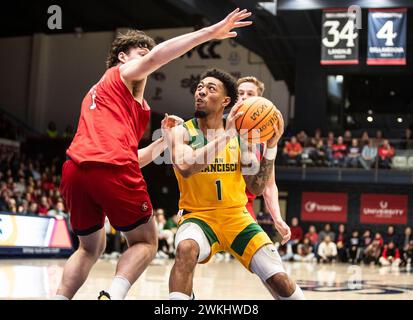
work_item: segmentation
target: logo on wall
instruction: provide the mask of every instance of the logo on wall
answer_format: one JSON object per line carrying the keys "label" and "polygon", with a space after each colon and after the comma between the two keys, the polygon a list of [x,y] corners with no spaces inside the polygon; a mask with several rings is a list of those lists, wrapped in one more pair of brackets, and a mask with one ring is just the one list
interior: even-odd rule
{"label": "logo on wall", "polygon": [[347,194],[343,193],[325,193],[305,192],[302,194],[301,219],[305,221],[338,222],[347,222]]}
{"label": "logo on wall", "polygon": [[360,214],[360,222],[367,224],[407,224],[407,195],[363,194],[361,195]]}
{"label": "logo on wall", "polygon": [[166,76],[165,73],[157,71],[158,72],[155,72],[151,74],[151,78],[155,80],[156,81],[162,82],[166,80]]}
{"label": "logo on wall", "polygon": [[241,59],[238,53],[239,52],[234,51],[232,52],[231,52],[228,58],[229,63],[232,65],[238,65],[240,63]]}
{"label": "logo on wall", "polygon": [[162,96],[161,95],[163,91],[163,89],[159,87],[156,87],[155,90],[155,94],[152,98],[153,101],[160,101],[162,100]]}
{"label": "logo on wall", "polygon": [[181,57],[185,57],[192,58],[195,51],[198,54],[199,58],[204,60],[207,59],[221,59],[221,55],[216,52],[217,48],[223,43],[220,41],[211,41],[202,44],[195,48],[189,51],[184,55]]}

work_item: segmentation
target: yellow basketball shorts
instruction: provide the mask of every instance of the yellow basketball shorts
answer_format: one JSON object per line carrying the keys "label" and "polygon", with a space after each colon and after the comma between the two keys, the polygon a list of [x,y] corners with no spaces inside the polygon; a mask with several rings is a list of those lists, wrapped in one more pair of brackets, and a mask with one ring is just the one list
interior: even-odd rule
{"label": "yellow basketball shorts", "polygon": [[259,249],[268,244],[273,244],[268,236],[252,217],[245,207],[241,208],[221,209],[210,211],[202,211],[189,213],[181,210],[179,214],[180,215],[179,226],[189,223],[195,223],[201,228],[207,238],[210,245],[211,251],[210,255],[200,263],[207,263],[215,253],[224,251],[231,253],[236,259],[242,263],[244,267],[251,271],[249,266],[254,255]]}

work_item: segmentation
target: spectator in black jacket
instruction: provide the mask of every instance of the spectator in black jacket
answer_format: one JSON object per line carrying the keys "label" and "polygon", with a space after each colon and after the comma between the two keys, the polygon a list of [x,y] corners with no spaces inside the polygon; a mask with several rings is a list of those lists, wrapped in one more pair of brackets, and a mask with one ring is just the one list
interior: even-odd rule
{"label": "spectator in black jacket", "polygon": [[350,263],[359,263],[360,261],[362,247],[361,249],[361,241],[359,236],[359,232],[355,229],[352,233],[351,237],[348,241],[347,245],[349,260]]}
{"label": "spectator in black jacket", "polygon": [[395,242],[394,243],[398,248],[400,245],[399,236],[396,234],[395,229],[393,225],[389,225],[387,229],[387,232],[383,238],[384,238],[384,244],[387,245],[391,242]]}

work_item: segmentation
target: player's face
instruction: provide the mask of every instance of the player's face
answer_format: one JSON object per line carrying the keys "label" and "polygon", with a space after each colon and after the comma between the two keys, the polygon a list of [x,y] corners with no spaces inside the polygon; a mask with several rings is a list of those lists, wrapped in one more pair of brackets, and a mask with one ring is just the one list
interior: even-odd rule
{"label": "player's face", "polygon": [[238,88],[238,96],[241,101],[243,101],[251,97],[254,97],[259,95],[258,92],[258,88],[254,83],[250,82],[243,82],[245,83],[241,83]]}
{"label": "player's face", "polygon": [[125,58],[126,62],[131,61],[129,60],[139,59],[143,57],[151,51],[147,48],[141,47],[137,47],[129,50],[128,54],[125,55]]}
{"label": "player's face", "polygon": [[225,89],[223,83],[219,80],[215,78],[211,77],[207,77],[199,83],[195,92],[195,112],[196,116],[201,118],[224,109],[226,103],[229,98],[226,95]]}

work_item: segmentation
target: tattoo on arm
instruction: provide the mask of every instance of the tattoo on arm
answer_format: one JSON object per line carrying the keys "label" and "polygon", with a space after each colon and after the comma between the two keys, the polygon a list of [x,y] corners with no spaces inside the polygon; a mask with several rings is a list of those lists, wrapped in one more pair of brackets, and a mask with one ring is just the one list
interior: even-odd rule
{"label": "tattoo on arm", "polygon": [[269,160],[264,157],[263,157],[260,163],[260,165],[259,172],[255,175],[245,175],[244,178],[247,185],[248,190],[254,194],[257,195],[261,195],[263,192],[268,181],[271,176],[272,171],[274,166],[274,160]]}

